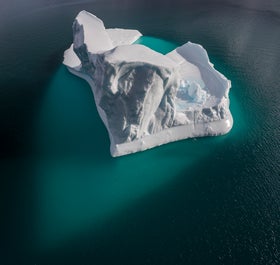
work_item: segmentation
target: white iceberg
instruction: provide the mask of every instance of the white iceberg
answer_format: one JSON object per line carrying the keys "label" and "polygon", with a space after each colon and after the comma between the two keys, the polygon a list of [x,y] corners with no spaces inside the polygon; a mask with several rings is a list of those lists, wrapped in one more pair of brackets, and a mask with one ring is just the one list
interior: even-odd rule
{"label": "white iceberg", "polygon": [[73,24],[74,42],[64,54],[64,63],[68,68],[70,72],[87,80],[92,89],[98,112],[108,131],[111,143],[111,156],[119,156],[144,150],[166,143],[187,138],[205,136],[225,134],[231,129],[233,122],[229,107],[229,97],[230,81],[217,71],[209,61],[207,53],[202,46],[189,42],[166,55],[161,54],[143,45],[133,43],[142,35],[138,30],[116,29],[105,29],[103,22],[95,16],[85,11],[80,11]]}

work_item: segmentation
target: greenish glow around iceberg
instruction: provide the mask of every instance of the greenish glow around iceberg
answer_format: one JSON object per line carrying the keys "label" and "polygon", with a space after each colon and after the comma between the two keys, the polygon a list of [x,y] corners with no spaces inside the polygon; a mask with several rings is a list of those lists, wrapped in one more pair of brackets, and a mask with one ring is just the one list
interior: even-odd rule
{"label": "greenish glow around iceberg", "polygon": [[[111,158],[109,151],[109,140],[106,130],[97,113],[94,102],[92,93],[87,83],[81,79],[70,74],[65,67],[61,66],[49,84],[44,100],[41,111],[38,115],[37,131],[35,139],[35,143],[38,153],[34,174],[37,185],[38,213],[39,245],[44,248],[49,247],[87,232],[94,233],[102,226],[106,226],[112,218],[117,219],[126,207],[132,207],[144,199],[149,199],[148,195],[155,191],[163,190],[179,176],[190,179],[194,168],[201,167],[200,163],[201,159],[214,154],[217,147],[222,144],[227,145],[232,140],[234,135],[239,136],[243,129],[235,130],[224,136],[199,139],[192,139],[176,142],[146,151],[118,158]],[[143,37],[138,41],[165,54],[177,46],[167,41],[149,37]],[[235,112],[238,107],[234,101],[232,110],[236,122],[235,127],[239,127],[239,121],[242,115],[235,116]]]}
{"label": "greenish glow around iceberg", "polygon": [[141,44],[146,46],[160,53],[165,54],[166,54],[178,47],[178,45],[174,43],[163,39],[147,36],[142,36],[133,44]]}

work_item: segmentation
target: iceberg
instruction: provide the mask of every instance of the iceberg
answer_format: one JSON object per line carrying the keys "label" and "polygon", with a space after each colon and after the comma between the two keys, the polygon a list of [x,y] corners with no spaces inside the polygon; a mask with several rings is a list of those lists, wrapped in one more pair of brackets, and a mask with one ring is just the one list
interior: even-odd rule
{"label": "iceberg", "polygon": [[99,114],[108,131],[110,142],[110,152],[113,157],[120,156],[144,150],[170,142],[193,137],[212,136],[221,135],[229,132],[233,124],[233,120],[229,108],[229,91],[232,84],[226,77],[216,70],[209,60],[206,50],[200,45],[189,42],[164,55],[153,50],[143,45],[133,43],[143,35],[139,31],[131,29],[106,29],[102,21],[91,13],[82,10],[77,16],[73,24],[73,44],[65,51],[63,63],[67,66],[70,72],[86,80],[90,85],[92,89],[96,106]]}

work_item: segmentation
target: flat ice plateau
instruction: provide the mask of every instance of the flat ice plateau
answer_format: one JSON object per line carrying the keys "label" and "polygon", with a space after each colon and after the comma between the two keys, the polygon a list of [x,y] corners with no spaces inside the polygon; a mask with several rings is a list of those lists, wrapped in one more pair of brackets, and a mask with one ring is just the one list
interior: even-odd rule
{"label": "flat ice plateau", "polygon": [[229,91],[231,84],[229,80],[215,69],[209,60],[206,50],[200,45],[189,42],[165,55],[159,53],[143,45],[133,43],[143,35],[138,30],[120,29],[106,29],[102,21],[92,14],[82,10],[76,18],[73,24],[73,43],[64,54],[64,63],[68,68],[70,72],[88,81],[92,89],[98,112],[108,131],[111,143],[110,151],[113,157],[145,150],[166,143],[192,137],[213,136],[225,134],[232,128],[233,120],[229,108]]}

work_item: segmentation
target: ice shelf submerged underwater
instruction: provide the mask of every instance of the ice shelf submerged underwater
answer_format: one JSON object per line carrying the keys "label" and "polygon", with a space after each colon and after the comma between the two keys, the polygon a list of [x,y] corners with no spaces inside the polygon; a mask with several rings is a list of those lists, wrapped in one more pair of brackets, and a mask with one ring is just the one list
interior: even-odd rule
{"label": "ice shelf submerged underwater", "polygon": [[120,156],[144,150],[170,142],[193,137],[212,136],[221,135],[229,132],[232,127],[233,121],[229,108],[229,91],[231,84],[229,80],[215,69],[209,60],[206,50],[200,45],[189,42],[179,47],[165,55],[157,52],[143,45],[133,43],[143,35],[139,31],[127,29],[106,29],[102,21],[91,13],[82,10],[77,16],[73,24],[73,43],[64,54],[64,63],[68,68],[70,72],[86,80],[91,86],[98,112],[108,131],[111,143],[110,150],[112,156]]}

